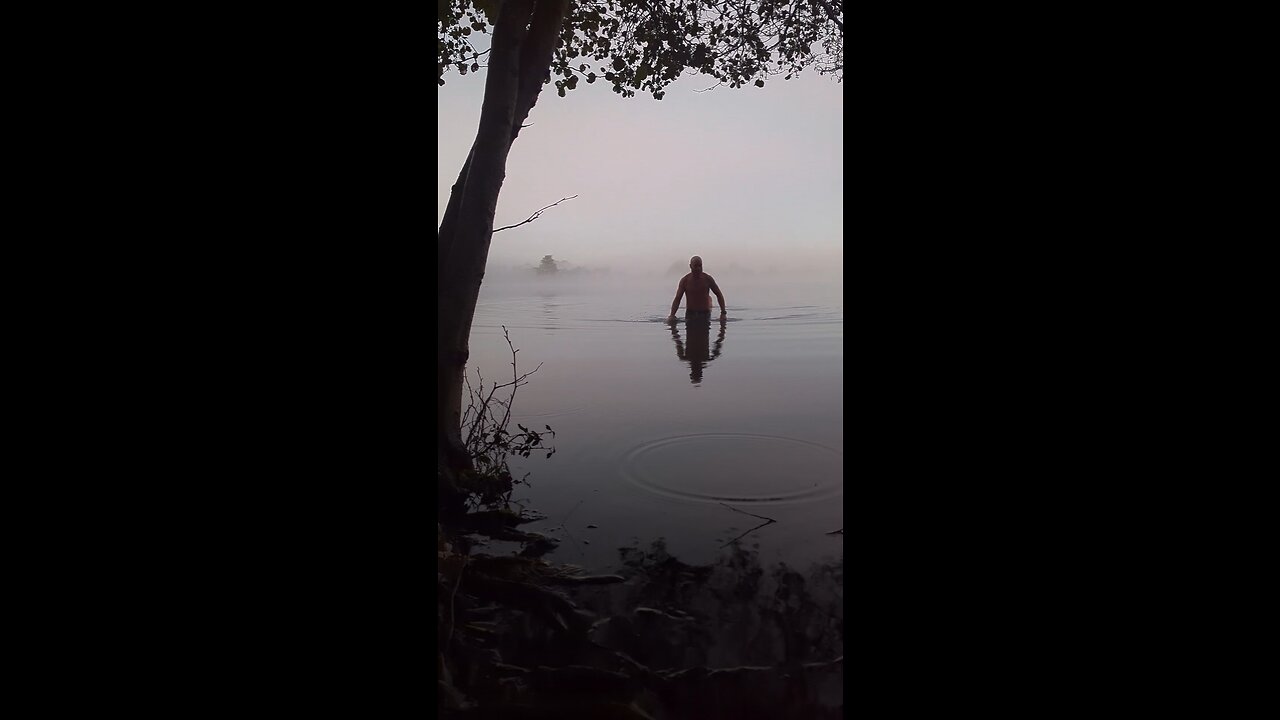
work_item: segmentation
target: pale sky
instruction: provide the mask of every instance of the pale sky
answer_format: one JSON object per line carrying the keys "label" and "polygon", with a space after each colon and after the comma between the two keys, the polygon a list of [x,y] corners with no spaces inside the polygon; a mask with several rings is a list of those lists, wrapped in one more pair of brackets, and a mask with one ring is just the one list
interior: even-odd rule
{"label": "pale sky", "polygon": [[[662,273],[695,254],[703,256],[708,273],[732,264],[751,270],[819,270],[840,273],[843,258],[843,84],[807,71],[792,80],[772,79],[765,86],[695,92],[715,83],[706,76],[682,77],[659,102],[643,92],[624,100],[603,79],[558,97],[552,84],[545,86],[510,154],[494,227],[514,224],[563,196],[579,195],[544,212],[538,220],[494,235],[489,257],[489,269],[536,264],[544,254],[575,265],[626,274]],[[486,70],[460,77],[452,71],[438,88],[438,224],[477,129]]]}

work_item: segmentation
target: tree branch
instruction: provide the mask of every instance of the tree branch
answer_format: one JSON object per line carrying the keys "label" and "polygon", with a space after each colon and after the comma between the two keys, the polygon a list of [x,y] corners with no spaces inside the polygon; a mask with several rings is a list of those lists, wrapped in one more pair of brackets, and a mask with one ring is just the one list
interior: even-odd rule
{"label": "tree branch", "polygon": [[842,37],[844,36],[844,29],[842,21],[838,18],[836,13],[829,0],[816,0],[825,10],[829,18],[839,29]]}
{"label": "tree branch", "polygon": [[531,222],[539,217],[542,212],[567,200],[576,198],[578,195],[566,197],[552,204],[538,210],[525,220],[516,224],[495,229],[493,233],[512,228]]}
{"label": "tree branch", "polygon": [[767,521],[757,526],[750,529],[721,546],[721,549],[736,542],[751,533],[766,526],[778,522],[774,519],[757,515],[736,509],[724,503],[718,503],[725,507],[736,512],[758,518]]}
{"label": "tree branch", "polygon": [[722,502],[718,503],[725,507],[736,512],[754,517],[771,522],[778,522],[774,519],[757,515],[736,509]]}
{"label": "tree branch", "polygon": [[746,531],[735,538],[727,542],[718,549],[722,549],[740,540],[747,535],[776,521],[770,519],[763,523]]}

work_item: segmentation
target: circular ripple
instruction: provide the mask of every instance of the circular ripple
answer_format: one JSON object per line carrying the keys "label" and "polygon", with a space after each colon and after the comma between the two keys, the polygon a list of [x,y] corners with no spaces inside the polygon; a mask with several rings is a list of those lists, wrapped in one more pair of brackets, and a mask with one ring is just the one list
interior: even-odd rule
{"label": "circular ripple", "polygon": [[623,456],[621,469],[625,478],[645,490],[676,499],[713,503],[779,504],[808,502],[839,496],[842,491],[843,456],[826,446],[785,437],[745,434],[700,434],[667,438],[645,443]]}

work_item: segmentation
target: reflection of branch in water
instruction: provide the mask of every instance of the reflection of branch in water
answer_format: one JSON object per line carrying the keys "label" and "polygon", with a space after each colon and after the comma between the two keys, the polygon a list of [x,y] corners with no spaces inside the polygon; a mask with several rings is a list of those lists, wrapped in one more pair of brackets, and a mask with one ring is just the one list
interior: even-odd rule
{"label": "reflection of branch in water", "polygon": [[585,557],[585,551],[583,550],[581,542],[576,539],[568,530],[562,526],[561,528],[566,536],[575,544],[575,547],[578,547],[579,551],[581,557]]}
{"label": "reflection of branch in water", "polygon": [[778,522],[774,519],[757,515],[736,509],[724,503],[718,503],[736,512],[765,520],[765,522],[745,532],[721,546],[721,549],[736,542],[752,532],[773,523]]}
{"label": "reflection of branch in water", "polygon": [[736,509],[724,503],[719,503],[719,504],[736,512],[772,522],[778,522],[774,519],[757,515]]}
{"label": "reflection of branch in water", "polygon": [[565,534],[578,548],[581,556],[585,557],[585,553],[580,542],[570,533],[566,526],[567,521],[581,504],[583,504],[584,500],[580,500],[566,515],[558,529],[563,530]]}
{"label": "reflection of branch in water", "polygon": [[771,519],[743,533],[737,537],[727,542],[719,548],[722,549],[736,542],[752,532],[775,522],[777,522]]}
{"label": "reflection of branch in water", "polygon": [[584,500],[580,500],[567,514],[559,527],[564,528],[565,524],[567,521],[581,504],[583,504]]}

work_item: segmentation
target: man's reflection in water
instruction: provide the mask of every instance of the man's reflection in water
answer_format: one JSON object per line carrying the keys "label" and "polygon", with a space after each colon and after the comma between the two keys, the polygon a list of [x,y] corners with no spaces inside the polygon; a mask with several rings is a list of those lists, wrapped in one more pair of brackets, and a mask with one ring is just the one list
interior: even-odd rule
{"label": "man's reflection in water", "polygon": [[686,339],[683,343],[674,323],[670,326],[679,359],[689,363],[691,370],[690,375],[691,383],[697,385],[702,381],[703,369],[708,363],[720,356],[725,334],[727,322],[723,315],[719,320],[719,331],[713,348],[709,348],[709,330],[711,322],[710,313],[692,312],[685,314]]}

